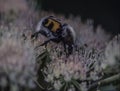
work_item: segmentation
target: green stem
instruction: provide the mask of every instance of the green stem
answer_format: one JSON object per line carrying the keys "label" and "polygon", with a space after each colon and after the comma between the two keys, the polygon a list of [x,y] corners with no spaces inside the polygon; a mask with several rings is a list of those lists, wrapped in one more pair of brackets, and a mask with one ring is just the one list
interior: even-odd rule
{"label": "green stem", "polygon": [[90,90],[98,86],[99,85],[103,85],[108,84],[112,82],[120,79],[120,73],[118,74],[117,74],[108,78],[104,79],[102,79],[99,81],[93,84],[89,87],[89,91]]}
{"label": "green stem", "polygon": [[65,86],[64,91],[67,91],[68,83],[66,82]]}
{"label": "green stem", "polygon": [[38,82],[38,81],[32,78],[32,80],[42,89],[46,89],[42,87]]}
{"label": "green stem", "polygon": [[78,82],[76,80],[72,79],[72,82],[75,87],[80,91],[81,91],[81,89]]}

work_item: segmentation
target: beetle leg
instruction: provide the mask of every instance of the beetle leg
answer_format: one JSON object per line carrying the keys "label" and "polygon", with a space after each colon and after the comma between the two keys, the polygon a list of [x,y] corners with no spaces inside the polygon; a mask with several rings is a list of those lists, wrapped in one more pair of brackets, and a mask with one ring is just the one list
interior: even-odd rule
{"label": "beetle leg", "polygon": [[34,38],[34,36],[36,40],[37,39],[39,32],[36,32],[32,34],[31,37],[32,38]]}
{"label": "beetle leg", "polygon": [[47,46],[47,44],[52,40],[50,39],[46,41],[39,46],[45,46],[43,45]]}
{"label": "beetle leg", "polygon": [[68,48],[68,53],[69,55],[73,53],[73,45],[69,45]]}
{"label": "beetle leg", "polygon": [[66,54],[66,58],[67,57],[70,55],[69,50],[69,46],[65,44],[64,50]]}
{"label": "beetle leg", "polygon": [[66,54],[66,45],[63,39],[62,43],[63,42],[64,51]]}
{"label": "beetle leg", "polygon": [[51,39],[48,40],[41,44],[36,47],[37,48],[41,46],[44,46],[45,44],[45,49],[47,47],[47,43],[51,41]]}

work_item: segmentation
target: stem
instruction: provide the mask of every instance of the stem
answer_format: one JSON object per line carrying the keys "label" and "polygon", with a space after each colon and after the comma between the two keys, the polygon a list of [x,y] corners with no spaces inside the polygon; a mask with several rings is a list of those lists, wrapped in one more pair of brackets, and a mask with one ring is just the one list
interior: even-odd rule
{"label": "stem", "polygon": [[38,81],[33,78],[31,79],[42,89],[46,89],[42,87],[38,82]]}
{"label": "stem", "polygon": [[108,84],[119,79],[120,79],[120,73],[117,74],[111,77],[104,79],[101,80],[92,84],[93,85],[89,86],[88,90],[89,88],[89,90],[94,88],[98,86],[99,85],[103,85]]}

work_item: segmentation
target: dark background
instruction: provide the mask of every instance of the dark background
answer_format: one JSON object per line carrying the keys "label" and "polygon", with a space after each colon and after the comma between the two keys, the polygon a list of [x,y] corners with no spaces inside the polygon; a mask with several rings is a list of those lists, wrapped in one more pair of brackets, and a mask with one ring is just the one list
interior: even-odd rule
{"label": "dark background", "polygon": [[65,16],[69,16],[67,15],[72,14],[75,16],[80,15],[82,19],[82,21],[84,21],[89,18],[94,20],[94,26],[98,26],[96,25],[101,24],[103,28],[107,30],[107,31],[112,33],[115,34],[120,33],[120,12],[119,14],[120,10],[120,5],[119,0],[42,0],[42,9],[48,11],[54,11],[56,13],[65,14]]}

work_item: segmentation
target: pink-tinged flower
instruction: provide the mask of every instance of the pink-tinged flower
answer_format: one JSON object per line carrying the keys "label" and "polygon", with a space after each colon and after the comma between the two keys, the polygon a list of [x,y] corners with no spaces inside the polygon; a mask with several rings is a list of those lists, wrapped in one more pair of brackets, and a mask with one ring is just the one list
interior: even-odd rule
{"label": "pink-tinged flower", "polygon": [[[95,29],[94,30],[93,21],[91,20],[89,20],[85,23],[82,22],[80,18],[81,17],[76,17],[72,16],[67,19],[63,16],[59,15],[56,15],[52,13],[44,12],[41,11],[40,18],[45,17],[43,16],[53,15],[61,19],[63,19],[63,22],[70,24],[75,30],[77,39],[78,50],[79,51],[75,52],[67,58],[66,57],[62,43],[58,43],[58,44],[52,42],[48,43],[47,48],[48,51],[52,60],[52,61],[48,63],[45,65],[46,67],[42,69],[42,70],[45,75],[45,81],[46,81],[52,84],[52,85],[56,90],[55,86],[59,88],[60,90],[61,86],[60,84],[61,84],[63,85],[61,81],[61,79],[65,81],[66,82],[71,82],[73,79],[78,80],[83,80],[90,79],[93,81],[97,80],[101,78],[102,77],[98,75],[101,73],[102,69],[101,64],[103,60],[104,55],[103,52],[109,40],[110,36],[110,35],[105,32],[103,28],[99,26]],[[38,44],[43,43],[46,38],[41,35],[40,35],[37,41],[36,42],[35,46],[40,45]],[[86,91],[87,87],[85,83],[80,83],[80,87]],[[37,51],[38,51],[38,55],[40,54],[43,48],[44,47],[39,47]],[[60,83],[58,86],[58,83],[58,81]],[[104,66],[103,64],[102,66]],[[73,87],[74,89],[74,86]]]}
{"label": "pink-tinged flower", "polygon": [[93,29],[93,26],[85,25],[83,26],[81,26],[79,33],[80,33],[79,38],[81,44],[86,44],[90,47],[99,48],[100,50],[104,48],[105,48],[107,42],[109,41],[110,35],[107,34],[102,28],[98,26],[95,31],[94,27]]}
{"label": "pink-tinged flower", "polygon": [[[12,85],[18,86],[19,88],[19,85],[23,87],[26,87],[31,88],[35,87],[35,84],[33,80],[31,80],[36,78],[36,69],[35,71],[36,64],[35,59],[34,48],[30,42],[31,41],[23,41],[21,37],[20,39],[20,36],[16,35],[16,31],[15,33],[13,32],[5,32],[0,38],[0,81],[1,79],[0,84],[0,86],[3,86],[4,83],[4,87],[6,82],[6,85],[10,85],[11,89],[12,89],[13,86]],[[6,75],[3,77],[1,77],[1,73],[2,74]],[[7,80],[8,78],[9,80],[9,81]]]}
{"label": "pink-tinged flower", "polygon": [[[69,57],[66,58],[65,53],[64,55],[64,51],[61,56],[55,55],[60,53],[58,52],[61,50],[63,50],[60,46],[59,44],[58,47],[56,49],[52,47],[50,52],[50,56],[52,60],[52,61],[47,63],[46,65],[47,66],[43,68],[42,71],[45,75],[44,74],[45,80],[46,81],[52,84],[54,89],[58,90],[59,91],[58,88],[59,90],[65,81],[67,83],[72,82],[73,79],[77,81],[78,80],[83,81],[89,79],[91,79],[93,81],[97,80],[101,78],[101,76],[99,76],[99,73],[101,73],[101,66],[98,64],[101,62],[102,58],[102,54],[100,50],[93,49],[89,49],[92,47],[85,48],[84,46],[84,54],[82,49],[79,49],[79,52],[75,52],[74,54],[69,56]],[[83,84],[79,83],[80,87],[86,91],[87,91],[87,86],[83,86],[87,84]],[[61,84],[57,84],[56,82],[57,81]],[[94,70],[89,70],[91,69],[93,69]],[[69,90],[71,90],[70,88]],[[88,72],[89,71],[89,74]]]}

